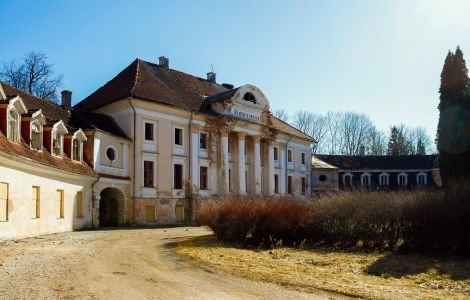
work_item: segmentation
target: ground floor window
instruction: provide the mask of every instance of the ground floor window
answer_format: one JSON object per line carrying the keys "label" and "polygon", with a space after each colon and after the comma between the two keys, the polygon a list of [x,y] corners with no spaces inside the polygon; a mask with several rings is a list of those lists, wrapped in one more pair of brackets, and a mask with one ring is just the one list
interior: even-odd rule
{"label": "ground floor window", "polygon": [[77,192],[77,198],[76,196],[77,204],[77,218],[83,218],[83,193],[81,192]]}
{"label": "ground floor window", "polygon": [[232,190],[232,171],[230,168],[228,172],[229,182],[229,192],[233,191]]}
{"label": "ground floor window", "polygon": [[32,204],[34,212],[33,214],[33,218],[40,218],[40,187],[38,186],[33,186],[32,189]]}
{"label": "ground floor window", "polygon": [[301,189],[302,195],[305,195],[306,194],[307,186],[306,177],[302,177],[301,180],[301,187],[302,185]]}
{"label": "ground floor window", "polygon": [[352,175],[351,175],[347,174],[349,175],[344,175],[343,179],[343,183],[345,187],[352,187]]}
{"label": "ground floor window", "polygon": [[149,223],[154,223],[156,219],[155,206],[156,205],[147,205],[146,208],[146,222]]}
{"label": "ground floor window", "polygon": [[154,162],[152,161],[144,161],[144,175],[143,173],[144,181],[144,187],[149,188],[154,188]]}
{"label": "ground floor window", "polygon": [[182,189],[183,187],[183,165],[179,164],[174,164],[174,189]]}
{"label": "ground floor window", "polygon": [[58,217],[60,218],[64,218],[64,190],[57,190],[57,199]]}
{"label": "ground floor window", "polygon": [[287,192],[288,194],[292,194],[293,192],[293,178],[292,176],[288,176],[287,188]]}
{"label": "ground floor window", "polygon": [[0,221],[8,221],[8,203],[9,191],[9,187],[8,183],[6,183],[0,182]]}
{"label": "ground floor window", "polygon": [[175,207],[175,212],[176,222],[183,222],[184,220],[184,205],[181,203],[177,203]]}
{"label": "ground floor window", "polygon": [[200,190],[207,190],[208,188],[208,167],[202,166],[200,168]]}
{"label": "ground floor window", "polygon": [[279,176],[280,175],[276,174],[274,176],[274,193],[279,194]]}

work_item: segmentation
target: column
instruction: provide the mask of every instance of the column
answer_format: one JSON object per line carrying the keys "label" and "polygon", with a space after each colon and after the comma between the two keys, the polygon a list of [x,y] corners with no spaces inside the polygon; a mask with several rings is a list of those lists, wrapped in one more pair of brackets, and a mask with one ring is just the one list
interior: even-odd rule
{"label": "column", "polygon": [[283,148],[279,147],[280,151],[280,165],[281,169],[280,182],[280,192],[282,195],[286,195],[286,152],[285,148]]}
{"label": "column", "polygon": [[267,171],[268,179],[268,195],[274,195],[274,190],[275,186],[274,179],[274,151],[273,142],[272,140],[268,140],[268,167]]}
{"label": "column", "polygon": [[245,133],[239,132],[237,133],[238,137],[238,162],[239,184],[239,193],[240,195],[244,195],[246,194],[246,190],[245,165]]}
{"label": "column", "polygon": [[228,129],[222,129],[221,132],[221,161],[221,169],[222,183],[221,190],[222,194],[228,194],[229,192],[229,161],[228,146],[229,148],[228,139],[228,133],[229,133]]}
{"label": "column", "polygon": [[199,189],[199,127],[194,126],[191,130],[191,150],[190,148],[191,154],[191,179],[190,177],[191,182],[192,192],[197,192]]}
{"label": "column", "polygon": [[261,194],[261,163],[260,142],[260,137],[258,136],[253,136],[254,146],[254,166],[255,186],[255,194]]}

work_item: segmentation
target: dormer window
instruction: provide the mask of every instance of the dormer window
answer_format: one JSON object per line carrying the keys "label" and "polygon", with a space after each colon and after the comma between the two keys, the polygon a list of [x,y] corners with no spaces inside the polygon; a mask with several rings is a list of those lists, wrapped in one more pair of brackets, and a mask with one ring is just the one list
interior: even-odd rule
{"label": "dormer window", "polygon": [[19,133],[19,115],[17,111],[13,108],[10,108],[8,112],[8,123],[7,138],[14,141],[18,141]]}
{"label": "dormer window", "polygon": [[252,102],[252,103],[256,104],[256,102],[257,102],[255,97],[252,93],[248,92],[244,94],[243,99],[246,101]]}
{"label": "dormer window", "polygon": [[60,156],[62,156],[62,152],[63,146],[62,148],[63,142],[63,136],[56,128],[53,132],[52,136],[53,138],[52,144],[53,148],[53,155]]}
{"label": "dormer window", "polygon": [[83,145],[86,140],[87,140],[86,136],[83,131],[80,129],[73,135],[72,140],[72,151],[71,156],[72,160],[83,162]]}
{"label": "dormer window", "polygon": [[40,150],[42,149],[42,126],[36,122],[35,122],[31,124],[31,146],[33,149]]}

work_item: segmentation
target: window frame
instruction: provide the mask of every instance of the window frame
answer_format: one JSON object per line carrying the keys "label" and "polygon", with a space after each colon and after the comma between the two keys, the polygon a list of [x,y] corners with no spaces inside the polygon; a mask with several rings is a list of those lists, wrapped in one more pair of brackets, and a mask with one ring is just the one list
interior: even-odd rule
{"label": "window frame", "polygon": [[[185,144],[184,141],[184,128],[182,127],[177,126],[173,126],[173,146],[183,148]],[[180,130],[180,140],[181,144],[177,144],[176,141],[176,134],[177,130]]]}
{"label": "window frame", "polygon": [[[400,187],[404,187],[408,186],[408,174],[404,172],[402,172],[397,175],[397,185]],[[402,178],[404,178],[404,183],[403,185],[400,181],[400,178],[404,177]]]}
{"label": "window frame", "polygon": [[81,191],[77,191],[76,196],[76,210],[77,208],[76,214],[76,218],[80,219],[84,218],[83,209],[83,194],[85,194]]}
{"label": "window frame", "polygon": [[[155,159],[147,158],[144,157],[142,161],[142,186],[143,188],[152,189],[156,188],[156,163]],[[147,186],[146,183],[147,183],[146,176],[146,162],[151,163],[152,163],[152,170],[151,174],[152,178],[151,186]]]}
{"label": "window frame", "polygon": [[[416,174],[416,182],[417,186],[423,187],[428,185],[428,174],[424,172],[420,172]],[[423,178],[423,183],[420,183],[420,178]]]}
{"label": "window frame", "polygon": [[294,158],[293,155],[294,157],[293,153],[293,149],[289,148],[287,150],[287,163],[293,163]]}
{"label": "window frame", "polygon": [[[361,174],[360,178],[361,180],[361,186],[365,188],[370,188],[371,186],[371,177],[372,177],[370,173],[366,172],[366,173]],[[365,186],[364,182],[364,179],[366,179],[367,177],[367,183]]]}
{"label": "window frame", "polygon": [[[35,150],[41,151],[43,147],[43,127],[39,121],[37,120],[32,120],[30,126],[30,147]],[[34,145],[35,143],[35,134],[38,134],[36,135],[40,141],[36,141],[39,145]],[[34,130],[34,127],[36,127],[40,130]]]}
{"label": "window frame", "polygon": [[[390,175],[387,173],[381,173],[379,176],[379,186],[382,187],[389,187],[390,185]],[[384,177],[386,184],[383,184],[382,180]]]}
{"label": "window frame", "polygon": [[34,205],[33,203],[34,213],[32,217],[34,219],[39,219],[40,217],[40,207],[41,199],[40,186],[36,185],[33,185],[32,187],[33,195],[33,199]]}
{"label": "window frame", "polygon": [[304,166],[306,165],[306,152],[301,152],[301,165]]}
{"label": "window frame", "polygon": [[[205,131],[200,131],[199,134],[199,149],[205,151],[209,150],[208,149],[208,133]],[[204,146],[203,148],[200,142],[204,140]],[[205,137],[203,140],[202,138],[203,134]]]}
{"label": "window frame", "polygon": [[[8,222],[9,220],[9,206],[10,188],[9,183],[5,182],[0,182],[0,204],[2,207],[1,212],[2,210],[2,215],[0,215],[0,222]],[[5,198],[2,198],[2,188],[5,188]]]}
{"label": "window frame", "polygon": [[[201,166],[203,165],[199,166],[199,189],[204,191],[209,190],[209,168],[206,166]],[[203,177],[202,170],[205,169],[205,177]],[[202,184],[204,181],[205,185]]]}
{"label": "window frame", "polygon": [[[7,110],[7,139],[17,142],[19,141],[19,136],[21,136],[20,128],[21,122],[21,118],[20,114],[14,106],[10,106]],[[16,124],[13,132],[11,132],[12,128],[11,127],[11,115],[9,115],[13,112],[16,118],[15,121]],[[13,133],[13,137],[11,136]]]}
{"label": "window frame", "polygon": [[[144,120],[143,123],[143,138],[145,143],[155,144],[156,143],[157,137],[156,130],[157,132],[157,126],[156,122],[147,120]],[[151,125],[152,127],[152,139],[147,139],[147,125]]]}
{"label": "window frame", "polygon": [[280,194],[279,183],[279,176],[280,178],[279,174],[274,174],[274,193],[276,194]]}
{"label": "window frame", "polygon": [[308,188],[307,184],[307,180],[306,176],[301,176],[301,195],[304,196],[307,194],[307,190]]}
{"label": "window frame", "polygon": [[64,219],[65,203],[65,194],[64,189],[57,189],[56,191],[56,195],[59,196],[60,194],[60,198],[57,199],[58,205],[58,211],[59,213],[57,218],[60,219]]}
{"label": "window frame", "polygon": [[[352,188],[353,186],[353,178],[354,178],[353,174],[348,172],[349,173],[346,173],[342,175],[342,179],[343,187]],[[349,178],[349,184],[347,184],[347,182],[346,178]]]}
{"label": "window frame", "polygon": [[290,195],[294,194],[294,186],[293,177],[292,175],[288,175],[287,178],[287,194]]}
{"label": "window frame", "polygon": [[[172,186],[173,190],[183,190],[184,188],[184,164],[180,162],[175,162],[174,161],[173,166],[172,175],[173,173],[172,180]],[[181,171],[179,183],[177,186],[176,182],[177,184],[176,171],[176,166],[180,166],[181,167]],[[181,185],[179,188],[178,185]]]}
{"label": "window frame", "polygon": [[279,160],[279,148],[278,146],[274,146],[273,149],[273,158],[275,162],[278,162]]}
{"label": "window frame", "polygon": [[[113,163],[117,161],[119,157],[118,151],[117,150],[115,146],[113,145],[107,145],[105,151],[105,156],[108,161],[109,162]],[[108,150],[111,149],[114,151],[114,155],[115,155],[114,159],[112,161],[108,156]]]}

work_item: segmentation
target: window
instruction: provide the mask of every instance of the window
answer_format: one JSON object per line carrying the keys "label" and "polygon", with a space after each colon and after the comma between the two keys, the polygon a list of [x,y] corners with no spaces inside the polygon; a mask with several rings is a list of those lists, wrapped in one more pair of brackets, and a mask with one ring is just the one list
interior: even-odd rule
{"label": "window", "polygon": [[73,139],[73,143],[72,148],[73,146],[72,157],[73,155],[72,159],[78,161],[82,161],[81,148],[81,140],[80,142],[77,138]]}
{"label": "window", "polygon": [[175,212],[176,222],[183,222],[184,220],[184,205],[181,203],[177,203],[175,207]]}
{"label": "window", "polygon": [[8,131],[7,135],[8,139],[15,140],[13,141],[18,141],[19,125],[19,115],[15,109],[11,108],[8,113]]}
{"label": "window", "polygon": [[200,190],[207,190],[208,188],[208,168],[204,166],[201,166],[200,169]]}
{"label": "window", "polygon": [[228,172],[229,182],[229,192],[233,191],[232,190],[232,171],[230,168]]}
{"label": "window", "polygon": [[274,147],[273,152],[274,160],[277,161],[279,160],[279,151],[278,147]]}
{"label": "window", "polygon": [[228,153],[231,153],[231,148],[232,140],[229,135],[228,140]]}
{"label": "window", "polygon": [[291,149],[288,149],[287,154],[288,155],[287,159],[288,163],[292,163],[293,159],[293,154]]}
{"label": "window", "polygon": [[77,192],[77,198],[76,196],[77,203],[77,215],[76,213],[77,218],[83,218],[83,193],[81,192]]}
{"label": "window", "polygon": [[207,150],[207,133],[201,132],[199,135],[199,148],[202,149]]}
{"label": "window", "polygon": [[362,174],[361,177],[361,182],[362,186],[368,188],[366,187],[370,187],[371,180],[370,175],[371,174]]}
{"label": "window", "polygon": [[155,140],[154,135],[154,123],[145,122],[144,125],[144,135],[145,141],[151,141],[153,142]]}
{"label": "window", "polygon": [[183,144],[183,129],[179,128],[174,128],[174,144],[177,145],[182,146]]}
{"label": "window", "polygon": [[248,101],[256,104],[256,99],[254,95],[252,93],[248,92],[246,94],[245,92],[243,99],[246,101]]}
{"label": "window", "polygon": [[146,208],[146,222],[149,223],[154,223],[156,220],[155,205],[147,205]]}
{"label": "window", "polygon": [[279,176],[280,175],[276,174],[274,176],[274,193],[279,194]]}
{"label": "window", "polygon": [[288,184],[287,192],[288,194],[292,194],[293,192],[293,178],[292,176],[288,176],[288,182],[287,186]]}
{"label": "window", "polygon": [[248,144],[247,146],[247,142],[245,139],[244,146],[244,153],[245,157],[247,154]]}
{"label": "window", "polygon": [[248,174],[248,170],[245,170],[245,190],[248,194],[249,188],[249,181]]}
{"label": "window", "polygon": [[417,176],[417,185],[419,186],[423,186],[427,185],[427,174],[423,173],[419,173]]}
{"label": "window", "polygon": [[111,146],[108,146],[106,150],[106,156],[108,160],[112,162],[116,161],[117,157],[117,152],[115,148]]}
{"label": "window", "polygon": [[399,174],[397,179],[399,187],[400,186],[406,186],[407,184],[407,174],[401,173],[403,174]]}
{"label": "window", "polygon": [[306,156],[305,152],[302,152],[301,155],[301,164],[304,165],[306,164]]}
{"label": "window", "polygon": [[33,218],[40,218],[40,187],[38,186],[33,186],[32,189],[32,200],[33,214]]}
{"label": "window", "polygon": [[57,156],[62,156],[62,144],[63,136],[58,130],[54,130],[53,133],[53,154]]}
{"label": "window", "polygon": [[319,181],[321,182],[325,182],[327,180],[327,176],[323,174],[319,176]]}
{"label": "window", "polygon": [[144,161],[144,187],[149,188],[154,188],[154,162],[152,161],[146,161],[148,160]]}
{"label": "window", "polygon": [[346,187],[352,187],[352,175],[350,174],[346,174],[344,175],[343,176],[343,185]]}
{"label": "window", "polygon": [[58,214],[58,218],[64,218],[64,190],[57,190],[57,202]]}
{"label": "window", "polygon": [[387,174],[381,174],[379,177],[379,182],[381,187],[384,187],[389,186],[389,175]]}
{"label": "window", "polygon": [[8,203],[9,191],[9,187],[8,183],[6,183],[0,182],[0,221],[8,221]]}
{"label": "window", "polygon": [[35,123],[32,123],[31,126],[31,146],[33,149],[40,150],[42,149],[42,133],[41,126]]}
{"label": "window", "polygon": [[302,177],[301,180],[301,191],[302,195],[305,195],[306,194],[307,186],[306,177]]}
{"label": "window", "polygon": [[174,189],[182,189],[183,187],[183,166],[180,164],[174,164]]}

